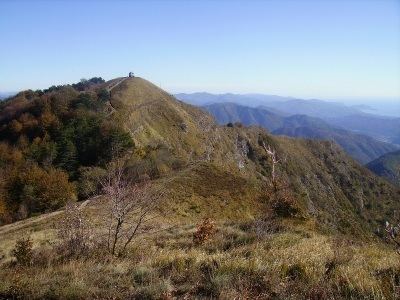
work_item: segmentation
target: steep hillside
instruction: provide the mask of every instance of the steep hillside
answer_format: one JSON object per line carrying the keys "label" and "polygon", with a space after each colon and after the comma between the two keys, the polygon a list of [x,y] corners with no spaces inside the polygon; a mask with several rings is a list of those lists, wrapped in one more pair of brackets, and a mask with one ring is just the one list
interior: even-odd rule
{"label": "steep hillside", "polygon": [[[111,96],[111,104],[117,111],[113,117],[123,123],[130,132],[135,144],[135,150],[130,160],[134,169],[143,164],[143,159],[152,161],[150,165],[157,168],[155,176],[164,176],[174,171],[174,180],[170,184],[171,202],[175,204],[182,216],[203,215],[206,211],[218,218],[232,210],[231,206],[222,203],[239,203],[249,214],[252,209],[245,203],[240,204],[240,200],[252,203],[262,196],[263,176],[267,176],[270,168],[267,158],[259,143],[263,140],[275,147],[282,157],[287,157],[286,162],[282,167],[282,176],[289,178],[301,208],[305,215],[309,216],[313,215],[329,228],[345,228],[344,223],[352,224],[352,230],[361,233],[367,225],[373,232],[390,213],[390,209],[398,205],[398,190],[375,177],[350,159],[338,148],[329,142],[305,141],[276,137],[266,134],[262,129],[255,127],[251,128],[216,126],[210,117],[199,109],[178,101],[172,96],[142,78],[129,78],[113,90]],[[214,188],[203,189],[206,185],[203,176],[210,182],[217,183]],[[241,191],[234,187],[244,186]],[[213,207],[223,207],[222,211]]]}
{"label": "steep hillside", "polygon": [[205,114],[199,109],[176,100],[173,96],[162,90],[151,83],[139,77],[129,78],[112,90],[111,104],[117,111],[113,117],[121,121],[126,129],[130,132],[136,146],[140,148],[151,145],[160,145],[174,152],[182,158],[188,159],[190,155],[196,156],[204,152],[204,140],[206,137],[206,131],[215,126],[211,117]]}
{"label": "steep hillside", "polygon": [[268,130],[272,131],[282,127],[284,120],[282,116],[265,109],[261,109],[244,106],[233,103],[220,103],[216,104],[212,104],[203,106],[208,112],[212,114],[218,123],[222,125],[226,125],[227,123],[231,123],[240,122],[246,126],[253,125],[258,125],[268,129]]}
{"label": "steep hillside", "polygon": [[383,155],[377,159],[367,164],[367,167],[376,174],[386,178],[393,183],[400,186],[400,151],[388,153]]}
{"label": "steep hillside", "polygon": [[[271,168],[266,153],[259,144],[264,141],[276,149],[279,155],[287,158],[280,168],[283,177],[288,179],[299,206],[305,216],[315,216],[329,230],[347,230],[343,221],[354,223],[353,230],[364,233],[366,223],[370,223],[370,230],[374,231],[390,209],[398,205],[396,189],[361,168],[331,143],[325,142],[297,140],[271,136],[259,127],[218,126],[214,123],[212,117],[198,108],[185,104],[149,82],[138,77],[101,82],[96,78],[89,82],[80,83],[72,87],[55,87],[41,94],[22,93],[5,103],[0,114],[1,125],[0,138],[25,156],[26,163],[11,163],[15,170],[25,169],[33,160],[46,171],[48,164],[67,172],[71,180],[77,180],[80,198],[88,193],[85,189],[87,177],[101,171],[116,149],[124,149],[132,175],[139,177],[145,174],[155,179],[168,177],[173,179],[166,188],[170,191],[171,202],[181,217],[194,217],[208,213],[218,217],[234,213],[250,216],[257,212],[255,203],[263,202],[263,186]],[[273,122],[282,122],[279,126],[297,126],[308,122],[319,129],[325,137],[327,125],[319,120],[305,117],[279,118],[267,111],[254,116],[249,109],[239,113],[237,117],[249,117],[250,124],[268,116],[276,117]],[[7,203],[17,211],[21,205],[26,205],[24,193],[15,195],[9,187],[24,179],[11,177],[5,187]],[[204,178],[209,182],[216,182],[215,187],[204,189],[207,185]],[[121,128],[130,134],[131,143],[121,132]],[[9,164],[12,156],[6,156],[4,163]],[[340,133],[327,132],[337,139]],[[24,135],[28,138],[27,144],[20,141]],[[69,103],[66,110],[62,101]],[[40,122],[35,123],[35,113]],[[327,215],[337,215],[333,220]],[[32,210],[38,209],[31,202]],[[105,90],[109,91],[109,95],[103,95]],[[88,155],[95,152],[98,156]],[[382,197],[386,199],[383,206]]]}
{"label": "steep hillside", "polygon": [[[227,102],[255,108],[261,107],[271,112],[284,116],[296,115],[300,114],[322,119],[335,127],[339,127],[346,130],[361,134],[366,135],[378,140],[390,143],[400,144],[400,119],[397,117],[388,117],[376,114],[364,112],[366,107],[364,106],[348,106],[341,103],[332,102],[313,99],[307,100],[269,95],[255,94],[222,94],[195,93],[191,94],[177,94],[176,97],[181,100],[194,105],[208,105],[225,103]],[[400,106],[391,104],[390,107],[398,110]]]}
{"label": "steep hillside", "polygon": [[304,115],[296,115],[285,117],[261,108],[253,108],[232,103],[223,103],[203,106],[208,111],[215,117],[219,124],[225,124],[229,122],[240,122],[246,125],[259,125],[271,131],[273,134],[297,137],[335,141],[351,156],[363,164],[368,162],[386,153],[399,149],[394,145],[378,141],[368,136],[354,133],[343,129],[336,128],[328,124],[323,120]]}

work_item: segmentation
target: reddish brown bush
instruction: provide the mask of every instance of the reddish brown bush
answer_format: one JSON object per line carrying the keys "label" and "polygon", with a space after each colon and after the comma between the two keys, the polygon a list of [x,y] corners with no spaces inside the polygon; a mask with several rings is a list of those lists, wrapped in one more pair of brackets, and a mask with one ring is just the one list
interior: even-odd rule
{"label": "reddish brown bush", "polygon": [[290,217],[294,217],[299,211],[298,206],[290,188],[290,185],[282,178],[275,178],[275,181],[270,180],[266,180],[265,189],[265,195],[268,206],[266,216],[271,217],[281,217],[285,218]]}
{"label": "reddish brown bush", "polygon": [[210,218],[206,218],[201,222],[197,225],[197,229],[195,233],[193,235],[193,242],[197,245],[202,244],[208,240],[215,234],[216,230],[215,225],[215,221],[211,220]]}

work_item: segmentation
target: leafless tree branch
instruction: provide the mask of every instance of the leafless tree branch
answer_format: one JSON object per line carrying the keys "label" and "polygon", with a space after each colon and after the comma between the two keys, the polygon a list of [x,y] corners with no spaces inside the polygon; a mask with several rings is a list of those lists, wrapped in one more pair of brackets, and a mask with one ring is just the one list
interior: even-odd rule
{"label": "leafless tree branch", "polygon": [[154,189],[149,180],[145,180],[141,182],[133,182],[124,172],[125,168],[123,163],[120,159],[109,166],[108,176],[101,182],[102,189],[107,199],[108,211],[108,229],[107,244],[108,250],[112,255],[121,254],[125,252],[128,246],[140,232],[146,231],[143,225],[153,219],[152,215],[154,214],[160,201],[163,196],[163,192],[159,190]]}

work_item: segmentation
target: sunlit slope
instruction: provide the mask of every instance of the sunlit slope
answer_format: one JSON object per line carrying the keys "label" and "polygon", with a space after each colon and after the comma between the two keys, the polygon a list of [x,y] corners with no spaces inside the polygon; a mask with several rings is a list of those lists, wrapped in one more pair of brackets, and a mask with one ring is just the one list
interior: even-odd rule
{"label": "sunlit slope", "polygon": [[143,161],[150,160],[152,165],[158,169],[156,176],[168,178],[165,186],[169,190],[170,202],[179,217],[200,217],[210,215],[216,218],[227,218],[242,215],[248,217],[264,214],[263,209],[268,206],[268,199],[265,195],[265,180],[269,178],[271,166],[269,158],[259,144],[263,141],[272,146],[283,159],[278,168],[281,177],[288,181],[301,212],[300,217],[304,219],[314,219],[327,230],[340,231],[360,235],[368,234],[377,230],[385,220],[391,218],[393,209],[398,209],[400,196],[399,190],[377,177],[348,156],[335,143],[272,136],[259,127],[225,126],[217,126],[208,114],[190,105],[184,104],[153,84],[141,78],[136,77],[126,79],[111,91],[111,104],[116,110],[114,118],[122,123],[131,134],[135,143],[135,149],[131,159],[133,168],[143,168]]}
{"label": "sunlit slope", "polygon": [[156,145],[161,144],[168,149],[172,149],[186,158],[190,155],[200,155],[204,150],[205,131],[214,125],[212,118],[196,108],[183,103],[177,100],[169,94],[148,81],[138,77],[128,78],[118,86],[111,91],[111,104],[118,112],[118,119],[122,121],[124,125],[131,134],[134,140],[135,144],[139,147],[147,145]]}

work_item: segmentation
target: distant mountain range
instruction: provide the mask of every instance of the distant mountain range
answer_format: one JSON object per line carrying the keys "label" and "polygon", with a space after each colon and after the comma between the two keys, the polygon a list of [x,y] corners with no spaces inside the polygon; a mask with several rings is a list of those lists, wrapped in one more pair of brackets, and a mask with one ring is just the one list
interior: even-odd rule
{"label": "distant mountain range", "polygon": [[393,183],[400,186],[400,149],[399,151],[391,152],[386,154],[371,162],[367,164],[367,167],[376,174],[386,178]]}
{"label": "distant mountain range", "polygon": [[175,97],[183,101],[193,105],[200,106],[216,103],[221,103],[230,102],[244,105],[254,107],[265,105],[272,102],[280,102],[290,100],[295,98],[287,97],[283,97],[274,95],[252,94],[234,94],[230,93],[220,94],[214,94],[203,92],[199,92],[197,93],[189,93],[191,94],[184,93],[180,93],[175,95]]}
{"label": "distant mountain range", "polygon": [[302,114],[322,118],[331,118],[340,117],[363,113],[359,106],[347,106],[341,103],[335,102],[329,102],[315,99],[307,100],[288,97],[283,97],[274,95],[252,94],[233,94],[229,93],[223,94],[197,93],[189,94],[182,93],[174,95],[179,99],[193,105],[202,106],[217,103],[224,103],[229,102],[251,107],[262,107],[282,115],[289,115]]}
{"label": "distant mountain range", "polygon": [[[400,118],[396,117],[390,117],[366,113],[367,106],[363,105],[357,105],[347,106],[341,103],[313,99],[307,100],[288,97],[282,97],[273,95],[251,94],[219,94],[201,93],[185,94],[181,93],[176,95],[177,98],[188,103],[201,106],[229,102],[253,108],[262,108],[283,117],[298,115],[305,115],[321,119],[333,127],[340,128],[357,133],[363,134],[388,143],[400,144]],[[260,123],[256,123],[268,128],[270,128]]]}
{"label": "distant mountain range", "polygon": [[376,140],[368,136],[354,133],[350,131],[334,127],[321,119],[304,115],[281,116],[264,108],[254,108],[240,105],[233,103],[217,103],[209,105],[202,106],[215,117],[218,123],[222,124],[240,122],[246,125],[259,125],[271,131],[272,134],[323,140],[333,140],[338,144],[350,155],[361,163],[364,164],[371,161],[388,152],[394,151],[399,148],[398,146]]}

